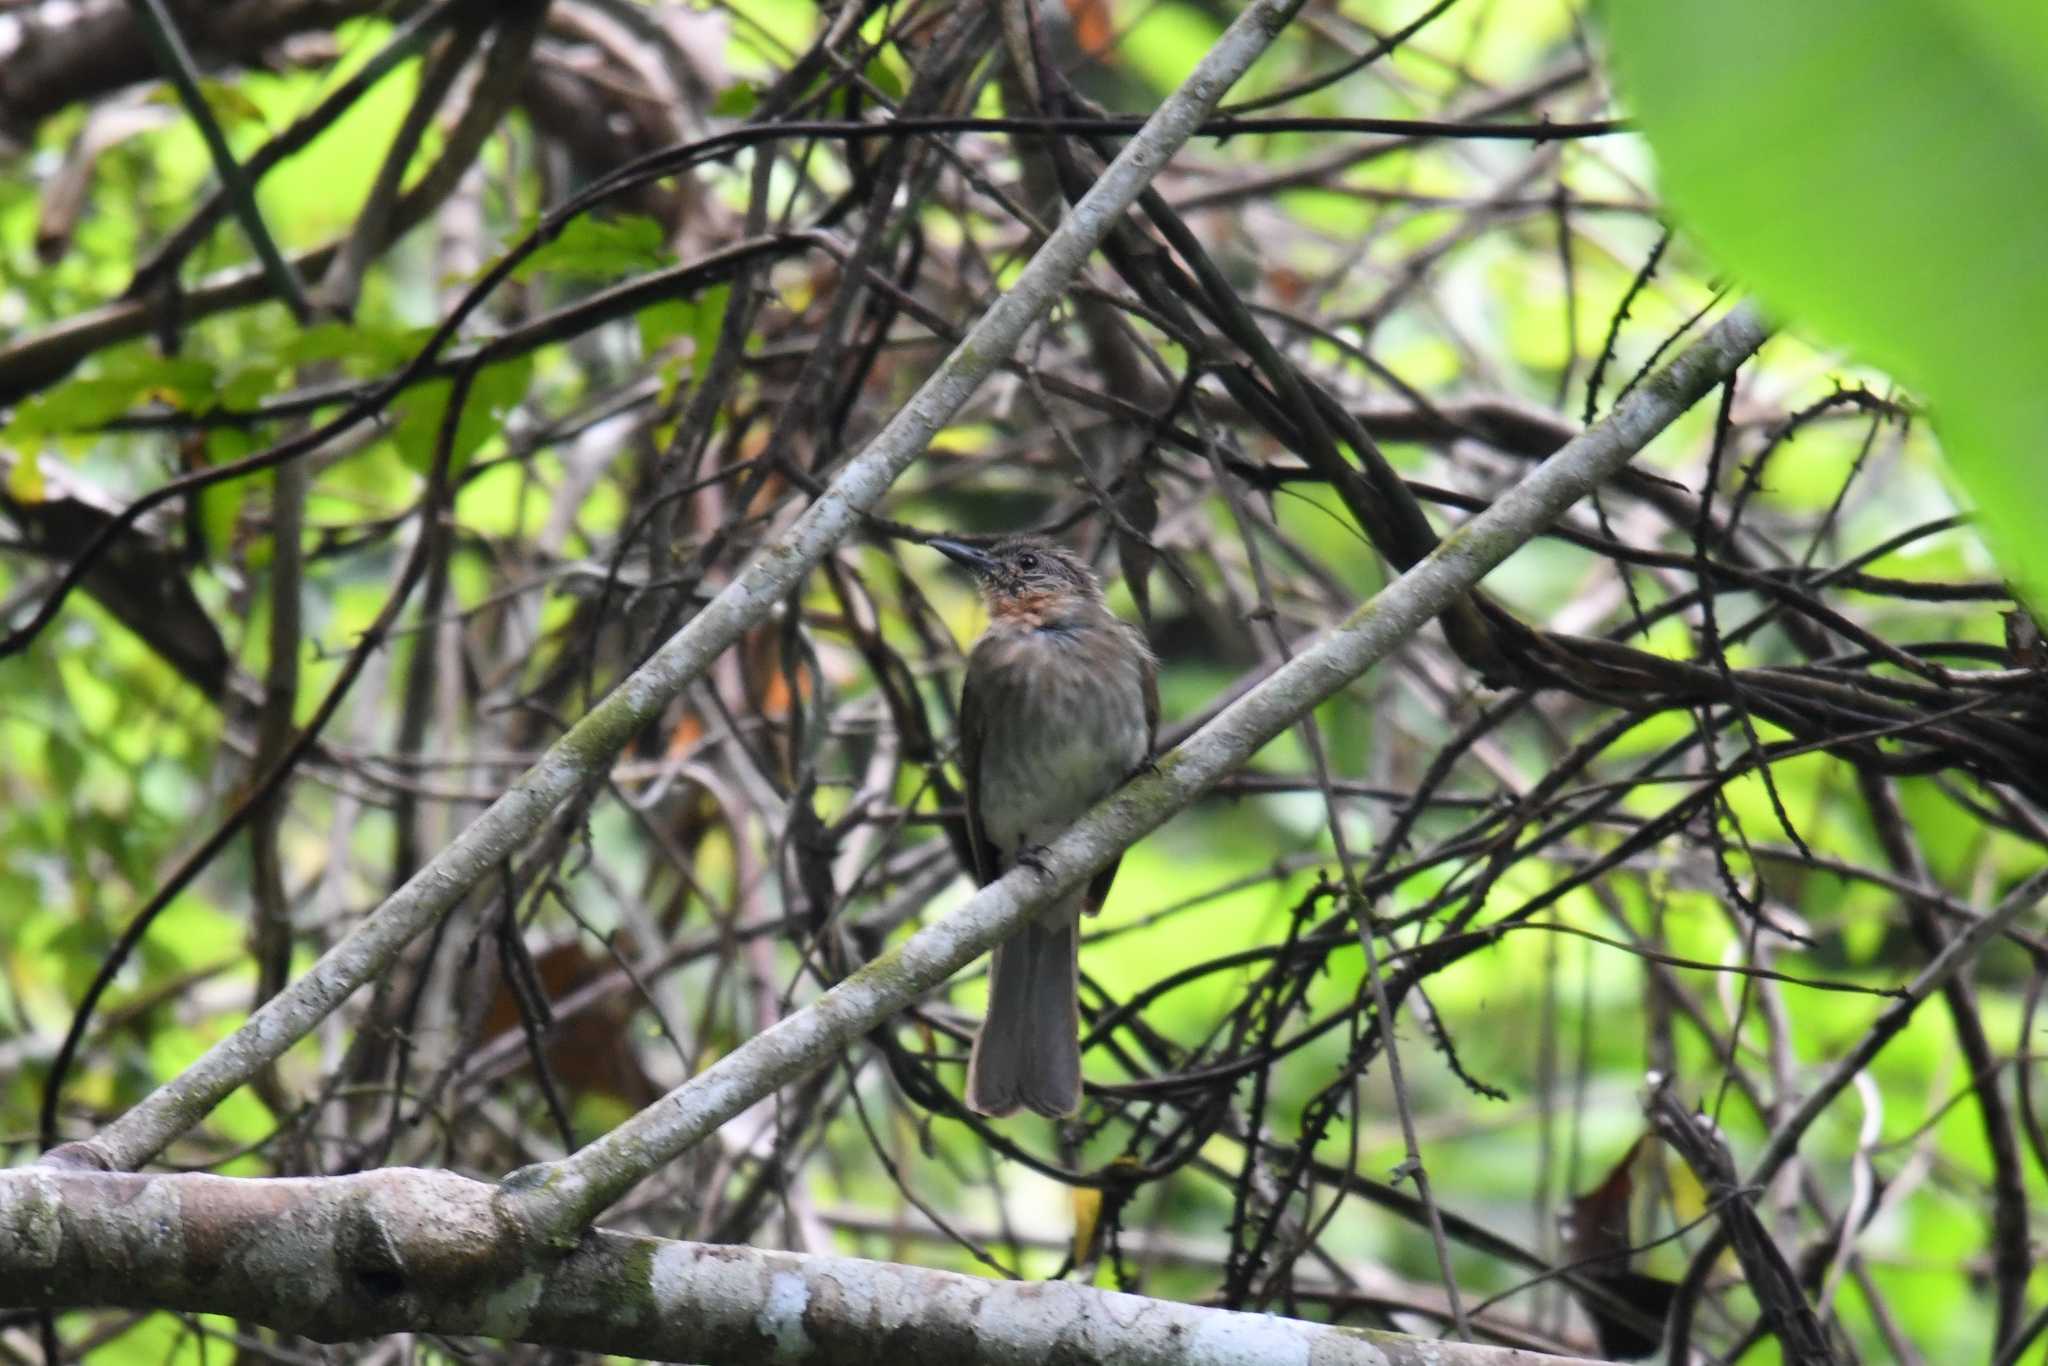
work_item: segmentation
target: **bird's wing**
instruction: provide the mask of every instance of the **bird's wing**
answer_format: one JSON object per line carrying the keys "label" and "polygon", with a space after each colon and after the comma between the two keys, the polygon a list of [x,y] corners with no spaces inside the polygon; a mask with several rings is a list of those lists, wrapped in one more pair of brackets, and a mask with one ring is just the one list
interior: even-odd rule
{"label": "bird's wing", "polygon": [[1142,637],[1133,631],[1141,650],[1140,672],[1147,732],[1146,759],[1149,764],[1156,744],[1160,707],[1157,672],[1157,661],[1150,651]]}
{"label": "bird's wing", "polygon": [[[1139,633],[1127,626],[1140,653],[1140,676],[1146,728],[1146,763],[1150,761],[1153,748],[1156,743],[1159,706],[1157,663]],[[1099,872],[1088,884],[1083,903],[1085,911],[1090,914],[1098,912],[1105,901],[1120,865],[1121,855]]]}
{"label": "bird's wing", "polygon": [[959,711],[960,757],[968,834],[978,884],[985,886],[999,875],[995,848],[982,822],[980,811],[981,754],[986,724],[984,709],[976,683],[974,661],[971,654],[962,687]]}

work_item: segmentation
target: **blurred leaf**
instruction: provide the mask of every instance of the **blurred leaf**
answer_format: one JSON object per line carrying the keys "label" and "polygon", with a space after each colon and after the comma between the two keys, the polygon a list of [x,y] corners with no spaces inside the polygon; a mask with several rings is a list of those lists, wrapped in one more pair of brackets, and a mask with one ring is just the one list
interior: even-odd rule
{"label": "blurred leaf", "polygon": [[209,107],[224,126],[231,128],[243,125],[252,125],[268,130],[268,122],[257,102],[238,86],[221,81],[201,81],[201,91]]}
{"label": "blurred leaf", "polygon": [[659,370],[663,379],[661,402],[666,407],[684,376],[705,365],[715,349],[730,299],[730,286],[719,286],[706,290],[693,300],[664,300],[641,310],[637,316],[644,354],[652,356],[677,338],[688,336],[694,345],[687,364],[679,357],[664,361]]}
{"label": "blurred leaf", "polygon": [[1162,94],[1181,83],[1215,43],[1221,31],[1218,22],[1200,7],[1171,0],[1167,3],[1146,6],[1120,46],[1119,56],[1137,71],[1149,85]]}
{"label": "blurred leaf", "polygon": [[[675,356],[662,361],[658,371],[661,381],[658,401],[663,408],[670,407],[683,379],[690,369],[681,357]],[[663,424],[671,430],[659,437],[659,445],[666,446],[673,436],[672,428],[676,424]]]}
{"label": "blurred leaf", "polygon": [[[446,406],[452,390],[452,381],[443,379],[429,382],[410,388],[393,406],[398,417],[392,432],[392,439],[403,461],[416,472],[425,473],[430,466]],[[479,440],[487,433],[466,431],[470,421],[466,417],[458,425],[452,461],[461,460],[464,438],[474,435]]]}
{"label": "blurred leaf", "polygon": [[644,354],[652,355],[677,337],[692,333],[695,321],[696,305],[690,300],[669,299],[659,301],[640,310],[636,316]]}
{"label": "blurred leaf", "polygon": [[1099,1188],[1088,1186],[1072,1186],[1069,1191],[1073,1221],[1071,1254],[1074,1265],[1078,1267],[1095,1261],[1097,1230],[1103,1206],[1103,1193]]}
{"label": "blurred leaf", "polygon": [[233,410],[244,411],[253,408],[276,389],[281,376],[276,367],[265,364],[252,364],[240,367],[220,382],[218,392],[219,404]]}
{"label": "blurred leaf", "polygon": [[514,269],[513,278],[523,282],[540,275],[607,279],[667,264],[673,259],[665,248],[664,229],[652,218],[642,215],[627,215],[604,221],[585,215],[571,220],[554,238],[537,249]]}
{"label": "blurred leaf", "polygon": [[9,430],[18,439],[30,439],[49,433],[97,427],[130,409],[142,393],[142,385],[128,380],[93,377],[70,380],[20,405]]}
{"label": "blurred leaf", "polygon": [[905,86],[901,77],[883,53],[879,53],[868,64],[864,72],[866,79],[893,103],[901,102],[905,93]]}
{"label": "blurred leaf", "polygon": [[740,82],[728,87],[719,93],[712,105],[711,112],[714,117],[744,119],[753,113],[759,102],[759,91],[752,83]]}
{"label": "blurred leaf", "polygon": [[68,380],[21,403],[7,429],[10,440],[27,443],[47,434],[93,430],[151,399],[189,411],[204,411],[215,404],[217,371],[209,362],[195,358],[159,355],[145,347],[131,345],[105,354],[93,375]]}
{"label": "blurred leaf", "polygon": [[[281,245],[309,245],[337,234],[352,225],[406,116],[416,90],[421,60],[407,61],[357,99],[302,152],[283,161],[261,179],[256,191],[263,216]],[[389,21],[360,22],[343,63],[319,70],[249,71],[238,84],[276,126],[282,126],[301,115],[325,85],[341,78],[345,68],[354,68],[391,35]],[[244,245],[236,234],[235,248]]]}
{"label": "blurred leaf", "polygon": [[41,473],[39,456],[32,450],[23,450],[18,452],[6,482],[6,492],[21,504],[34,504],[42,502],[45,496],[45,481]]}
{"label": "blurred leaf", "polygon": [[697,362],[700,366],[708,360],[716,345],[730,304],[731,290],[730,285],[717,285],[703,291],[698,300],[692,334],[695,341]]}
{"label": "blurred leaf", "polygon": [[77,791],[83,776],[85,763],[83,754],[72,740],[53,730],[45,733],[43,758],[48,770],[49,785],[57,791],[69,793]]}
{"label": "blurred leaf", "polygon": [[[486,440],[498,431],[503,418],[525,395],[532,369],[531,356],[521,356],[484,368],[475,378],[457,423],[450,458],[450,476],[459,474]],[[393,441],[406,464],[423,475],[431,466],[444,414],[452,388],[453,380],[435,380],[408,390],[396,406],[401,415],[393,430]]]}
{"label": "blurred leaf", "polygon": [[277,351],[278,361],[287,366],[299,366],[322,361],[337,361],[351,375],[368,376],[396,368],[413,359],[431,330],[413,328],[397,329],[327,320],[294,333]]}
{"label": "blurred leaf", "polygon": [[2006,568],[2041,601],[2048,592],[2048,555],[2032,525],[2048,497],[2048,271],[2042,270],[2039,226],[2048,215],[2048,7],[2016,0],[1809,0],[1798,5],[1746,0],[1711,6],[1609,0],[1608,21],[1619,78],[1656,152],[1665,190],[1690,230],[1776,310],[1857,351],[1926,393],[1951,469],[1976,501]]}
{"label": "blurred leaf", "polygon": [[[241,127],[252,125],[260,127],[268,126],[261,107],[245,91],[234,85],[215,79],[203,78],[198,82],[201,95],[214,120],[225,130],[231,132]],[[148,99],[150,103],[167,106],[182,111],[183,105],[178,92],[166,83],[150,93]]]}
{"label": "blurred leaf", "polygon": [[[245,479],[236,479],[202,488],[197,496],[200,525],[209,551],[218,552],[232,543],[235,524],[249,481]],[[217,466],[241,459],[255,449],[256,443],[248,432],[233,428],[217,428],[208,433],[206,450],[209,464]]]}

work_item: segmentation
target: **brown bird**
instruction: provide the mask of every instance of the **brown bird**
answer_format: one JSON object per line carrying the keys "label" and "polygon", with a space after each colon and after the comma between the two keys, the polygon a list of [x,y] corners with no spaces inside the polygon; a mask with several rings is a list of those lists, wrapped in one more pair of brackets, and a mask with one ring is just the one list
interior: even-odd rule
{"label": "brown bird", "polygon": [[[1158,720],[1156,662],[1140,633],[1109,611],[1094,575],[1080,558],[1044,539],[1020,536],[984,549],[945,539],[928,544],[976,573],[990,615],[987,629],[969,654],[960,707],[961,751],[968,821],[978,877],[983,886],[1042,846],[1149,760]],[[1099,911],[1117,869],[1114,861],[1081,890],[1042,908],[1025,927],[992,952],[989,1005],[969,1060],[966,1103],[983,1114],[1007,1115],[1023,1107],[1050,1117],[1076,1114],[1081,1096],[1077,990],[1077,921],[1082,911]]]}

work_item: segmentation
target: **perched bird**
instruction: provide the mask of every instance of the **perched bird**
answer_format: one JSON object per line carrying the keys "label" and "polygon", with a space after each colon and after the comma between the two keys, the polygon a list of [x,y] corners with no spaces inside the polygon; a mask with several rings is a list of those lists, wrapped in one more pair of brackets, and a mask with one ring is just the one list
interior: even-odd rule
{"label": "perched bird", "polygon": [[[1156,662],[1141,634],[1109,611],[1094,575],[1079,557],[1043,539],[1022,536],[982,549],[946,539],[928,544],[976,573],[989,613],[989,626],[969,654],[960,707],[961,751],[969,829],[979,878],[984,885],[1046,843],[1149,760],[1158,720]],[[1098,911],[1117,869],[1113,862],[1084,888],[1049,905],[992,954],[988,1010],[975,1040],[968,1068],[967,1103],[982,1114],[1005,1115],[1023,1107],[1049,1117],[1075,1114],[1081,1099],[1077,990],[1077,920],[1082,911]]]}

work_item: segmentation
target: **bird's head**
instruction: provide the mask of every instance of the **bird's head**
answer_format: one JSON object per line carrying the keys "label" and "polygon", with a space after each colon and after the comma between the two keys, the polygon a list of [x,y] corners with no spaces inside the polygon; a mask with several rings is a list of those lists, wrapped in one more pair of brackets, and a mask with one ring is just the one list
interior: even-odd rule
{"label": "bird's head", "polygon": [[1075,554],[1041,537],[1008,538],[984,548],[946,539],[934,539],[927,544],[975,573],[988,607],[992,623],[1037,627],[1054,624],[1102,601],[1101,589],[1089,567]]}

